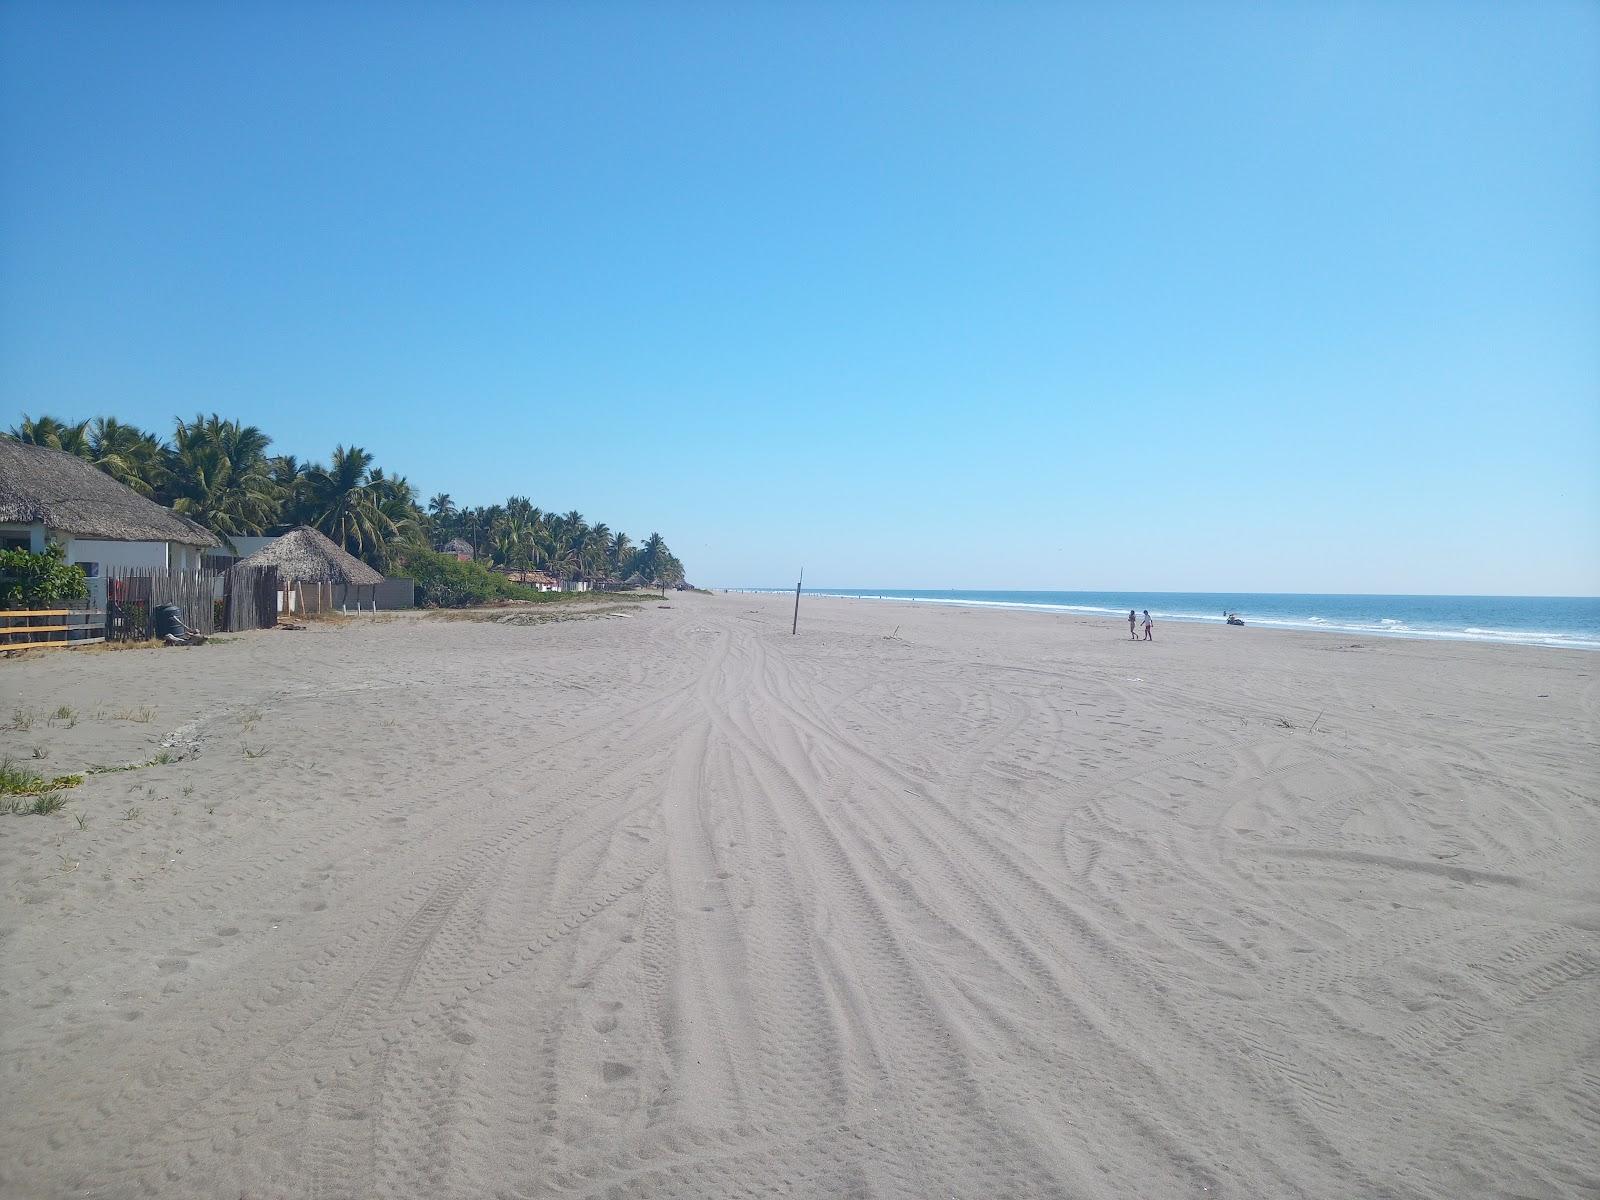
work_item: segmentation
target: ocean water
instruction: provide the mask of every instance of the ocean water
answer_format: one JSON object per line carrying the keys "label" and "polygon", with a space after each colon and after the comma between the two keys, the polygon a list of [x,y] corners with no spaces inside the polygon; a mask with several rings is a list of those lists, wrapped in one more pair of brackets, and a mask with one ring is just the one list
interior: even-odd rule
{"label": "ocean water", "polygon": [[1156,621],[1221,623],[1223,611],[1237,612],[1248,626],[1322,631],[1355,635],[1456,640],[1600,650],[1600,597],[1519,597],[1150,592],[1124,592],[807,588],[804,594],[972,606],[1035,609],[1104,617],[1110,622],[1125,621],[1128,609],[1148,610]]}

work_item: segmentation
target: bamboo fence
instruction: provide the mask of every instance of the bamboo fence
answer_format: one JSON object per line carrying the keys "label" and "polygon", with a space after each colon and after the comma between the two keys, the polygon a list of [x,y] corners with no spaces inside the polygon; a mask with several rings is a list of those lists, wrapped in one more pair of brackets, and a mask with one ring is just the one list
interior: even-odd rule
{"label": "bamboo fence", "polygon": [[203,570],[187,571],[164,568],[110,568],[107,572],[107,639],[123,641],[144,641],[154,637],[154,610],[165,605],[178,607],[184,624],[195,634],[209,635],[215,632],[216,621],[218,572]]}
{"label": "bamboo fence", "polygon": [[276,567],[253,567],[236,565],[228,569],[224,577],[223,626],[229,632],[272,627],[277,624],[280,586]]}

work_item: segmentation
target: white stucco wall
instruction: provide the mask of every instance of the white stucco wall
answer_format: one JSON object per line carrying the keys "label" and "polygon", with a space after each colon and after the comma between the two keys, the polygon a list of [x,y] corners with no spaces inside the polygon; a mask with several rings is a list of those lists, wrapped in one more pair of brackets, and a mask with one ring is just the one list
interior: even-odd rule
{"label": "white stucco wall", "polygon": [[99,564],[102,572],[114,567],[164,568],[169,565],[167,542],[143,542],[72,538],[61,538],[68,563],[94,562]]}

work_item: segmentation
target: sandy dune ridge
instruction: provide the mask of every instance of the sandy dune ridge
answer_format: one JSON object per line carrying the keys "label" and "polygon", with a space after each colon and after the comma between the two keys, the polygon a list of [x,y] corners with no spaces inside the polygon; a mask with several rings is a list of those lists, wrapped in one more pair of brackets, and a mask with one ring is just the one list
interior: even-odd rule
{"label": "sandy dune ridge", "polygon": [[1114,623],[1040,614],[808,599],[795,638],[781,596],[683,596],[620,618],[525,627],[405,619],[248,636],[197,651],[112,654],[0,664],[5,704],[40,715],[32,728],[0,731],[0,751],[20,758],[44,744],[51,770],[150,760],[165,740],[192,757],[88,780],[57,816],[0,818],[0,1194],[8,1197],[1457,1196],[1588,1196],[1600,1191],[1600,655],[1171,625],[1141,646]]}

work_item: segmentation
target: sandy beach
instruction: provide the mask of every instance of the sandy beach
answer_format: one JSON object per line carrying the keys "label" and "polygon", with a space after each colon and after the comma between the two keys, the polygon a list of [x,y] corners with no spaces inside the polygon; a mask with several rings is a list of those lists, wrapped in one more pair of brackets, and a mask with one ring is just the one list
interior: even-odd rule
{"label": "sandy beach", "polygon": [[1142,645],[1115,619],[807,598],[795,638],[783,596],[677,595],[618,617],[522,626],[408,617],[251,634],[195,650],[79,654],[0,663],[0,752],[53,773],[173,760],[89,777],[56,815],[0,817],[0,1195],[7,1197],[963,1197],[1578,1197],[1600,1192],[1600,656],[1578,652],[1164,624]]}

